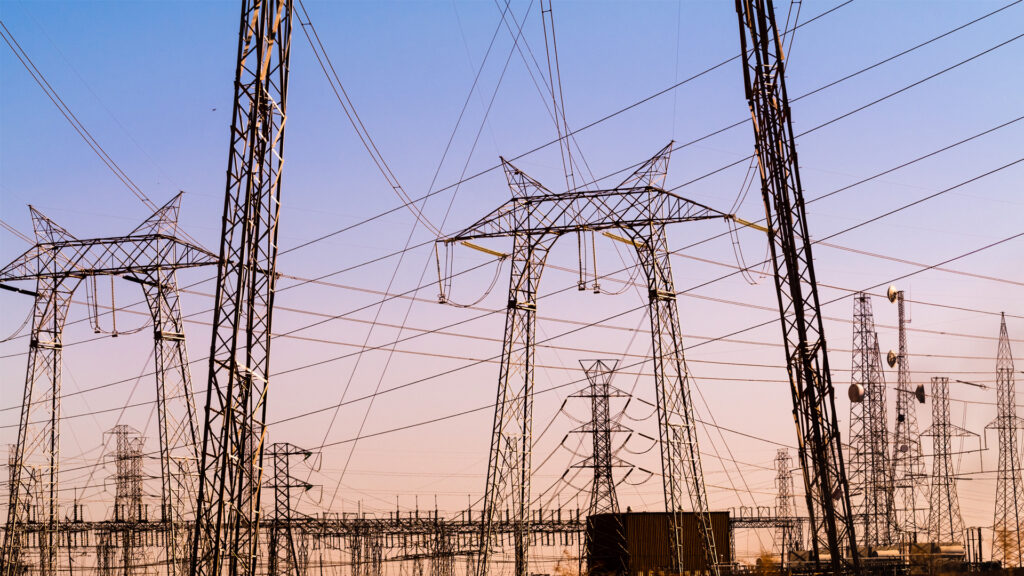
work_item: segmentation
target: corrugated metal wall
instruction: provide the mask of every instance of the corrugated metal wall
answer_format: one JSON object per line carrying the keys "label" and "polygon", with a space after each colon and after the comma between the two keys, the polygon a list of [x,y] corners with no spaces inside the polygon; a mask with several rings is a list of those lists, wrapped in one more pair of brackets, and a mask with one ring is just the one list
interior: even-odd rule
{"label": "corrugated metal wall", "polygon": [[[671,542],[670,515],[666,513],[639,512],[633,513],[596,515],[588,518],[588,564],[591,568],[591,574],[625,574],[629,576],[654,576],[674,574],[676,569]],[[696,517],[691,513],[682,513],[683,565],[685,573],[706,570],[701,538]],[[720,563],[731,562],[728,527],[728,512],[711,512],[711,519],[713,532]]]}

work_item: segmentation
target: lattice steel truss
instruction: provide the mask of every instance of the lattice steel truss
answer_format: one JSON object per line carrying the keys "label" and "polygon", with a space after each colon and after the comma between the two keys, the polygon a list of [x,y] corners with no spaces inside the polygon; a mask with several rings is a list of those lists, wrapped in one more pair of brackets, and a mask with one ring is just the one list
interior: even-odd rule
{"label": "lattice steel truss", "polygon": [[[588,468],[592,470],[591,491],[587,517],[599,514],[619,514],[619,509],[613,473],[614,468],[630,466],[616,456],[612,447],[613,434],[630,431],[619,423],[619,418],[611,414],[610,399],[614,397],[625,398],[630,396],[611,386],[611,380],[618,364],[618,360],[600,360],[586,361],[580,360],[589,383],[587,388],[570,396],[590,399],[591,411],[591,421],[576,428],[572,432],[591,435],[592,445],[591,456],[571,466],[577,468]],[[624,554],[611,551],[599,558],[590,554],[589,538],[595,527],[587,531],[585,548],[588,552],[588,573],[593,575],[606,573],[624,574],[627,568]],[[612,534],[601,538],[605,542],[625,542],[625,533],[621,518],[616,517],[611,526]]]}
{"label": "lattice steel truss", "polygon": [[292,0],[243,0],[241,13],[228,167],[212,336],[199,479],[196,528],[192,540],[189,573],[194,576],[253,576],[260,543],[258,538],[271,336],[271,322],[276,275],[277,243],[291,32]]}
{"label": "lattice steel truss", "polygon": [[308,482],[300,481],[291,475],[291,462],[296,456],[306,460],[312,455],[311,451],[286,443],[274,443],[269,447],[268,454],[273,464],[273,475],[270,487],[274,492],[274,512],[271,524],[268,555],[268,576],[299,576],[304,573],[293,527],[292,501],[294,490],[308,491],[312,487]]}
{"label": "lattice steel truss", "polygon": [[[513,236],[512,265],[504,339],[484,506],[484,517],[478,574],[486,575],[494,541],[493,527],[497,511],[509,506],[515,526],[515,576],[526,576],[528,564],[530,490],[536,296],[544,264],[554,242],[563,234],[614,229],[622,230],[636,249],[647,280],[664,488],[666,509],[681,514],[686,490],[689,494],[689,501],[700,522],[704,552],[716,575],[720,559],[713,539],[690,396],[690,385],[684,365],[679,319],[665,228],[666,224],[723,217],[721,213],[663,190],[672,144],[668,145],[614,189],[553,193],[502,158],[513,199],[463,231],[442,240],[448,244],[488,238]],[[683,541],[676,535],[674,543],[678,550]],[[681,516],[674,524],[681,527]]]}
{"label": "lattice steel truss", "polygon": [[[154,320],[155,367],[161,436],[161,465],[166,471],[176,459],[187,468],[195,458],[194,424],[191,387],[175,277],[175,270],[216,263],[216,257],[200,246],[176,236],[181,193],[126,236],[79,240],[30,206],[37,244],[0,271],[0,282],[36,280],[27,373],[18,431],[18,441],[14,447],[8,514],[0,558],[0,575],[13,576],[22,564],[25,544],[22,532],[29,508],[23,505],[31,495],[26,467],[33,467],[38,473],[45,499],[34,504],[42,509],[46,528],[37,538],[40,574],[49,575],[58,570],[64,556],[59,556],[58,475],[59,465],[62,332],[72,296],[82,279],[97,276],[119,276],[142,285]],[[161,496],[167,511],[168,557],[177,549],[173,535],[182,529],[191,506],[188,487],[193,475],[164,475]]]}
{"label": "lattice steel truss", "polygon": [[850,403],[850,486],[854,496],[855,516],[862,529],[859,535],[860,544],[867,547],[889,546],[898,540],[893,494],[893,479],[889,456],[885,379],[882,368],[870,297],[864,293],[857,293],[854,298],[851,386],[851,397],[861,396]]}
{"label": "lattice steel truss", "polygon": [[[792,470],[792,459],[787,448],[778,449],[775,461],[776,467],[776,487],[777,491],[775,515],[780,518],[793,518],[797,517]],[[784,566],[787,562],[789,552],[803,550],[803,537],[801,523],[794,522],[787,524],[780,524],[776,529],[776,537],[782,560]]]}
{"label": "lattice steel truss", "polygon": [[895,497],[899,530],[906,542],[914,542],[922,525],[926,523],[926,519],[919,518],[919,511],[927,511],[925,507],[917,505],[921,496],[927,496],[927,488],[923,455],[918,424],[914,390],[911,381],[906,331],[905,297],[903,291],[890,288],[889,300],[898,304],[898,353],[890,352],[888,357],[890,366],[895,362],[897,368],[898,380],[896,395],[896,418],[892,453]]}
{"label": "lattice steel truss", "polygon": [[[107,553],[119,552],[116,559],[107,558],[108,569],[127,575],[136,574],[139,566],[144,569],[148,562],[141,542],[142,532],[135,529],[138,523],[147,519],[143,501],[143,481],[142,458],[144,440],[138,430],[126,425],[119,425],[107,432],[113,439],[115,447],[114,458],[115,470],[115,495],[113,513],[114,522],[122,525],[116,545],[111,541],[104,542],[108,548]],[[107,533],[108,538],[113,534]]]}
{"label": "lattice steel truss", "polygon": [[615,513],[619,511],[613,474],[613,468],[628,466],[615,455],[612,446],[613,434],[630,431],[619,424],[618,418],[612,416],[610,408],[610,398],[617,397],[622,398],[630,396],[611,386],[611,382],[618,360],[594,360],[592,361],[580,361],[589,383],[587,388],[570,396],[589,399],[591,407],[591,420],[572,431],[576,433],[590,434],[592,438],[592,455],[571,467],[592,469],[593,475],[588,515]]}
{"label": "lattice steel truss", "polygon": [[785,78],[784,55],[772,0],[736,0],[746,94],[752,117],[765,209],[797,429],[799,461],[803,470],[813,552],[818,559],[821,547],[829,552],[831,570],[837,574],[850,569],[860,572],[854,525],[817,288]]}
{"label": "lattice steel truss", "polygon": [[1018,435],[1024,428],[1024,423],[1016,414],[1016,401],[1014,377],[1014,364],[1004,313],[1001,317],[997,354],[997,418],[986,427],[998,431],[999,452],[993,532],[992,559],[1001,562],[1004,567],[1024,567],[1024,481],[1022,477],[1022,457]]}
{"label": "lattice steel truss", "polygon": [[964,544],[964,526],[957,496],[955,471],[951,451],[951,436],[973,436],[969,431],[950,423],[949,392],[949,381],[947,377],[931,377],[932,425],[921,435],[933,437],[933,462],[928,525],[928,531],[930,542]]}

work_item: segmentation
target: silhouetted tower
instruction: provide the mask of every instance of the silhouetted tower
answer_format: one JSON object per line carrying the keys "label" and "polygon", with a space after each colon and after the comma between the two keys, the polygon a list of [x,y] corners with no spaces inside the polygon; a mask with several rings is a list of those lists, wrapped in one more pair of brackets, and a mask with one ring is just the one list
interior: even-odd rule
{"label": "silhouetted tower", "polygon": [[803,549],[803,537],[800,523],[797,518],[797,514],[792,473],[792,459],[787,449],[778,449],[775,461],[777,474],[776,479],[776,515],[782,522],[777,529],[777,540],[783,564],[787,564],[787,557],[789,552]]}
{"label": "silhouetted tower", "polygon": [[841,438],[814,269],[814,263],[801,182],[790,107],[786,89],[785,58],[782,41],[784,34],[777,26],[772,0],[736,0],[741,46],[745,92],[751,114],[769,241],[797,434],[799,460],[803,474],[806,502],[810,523],[810,539],[815,562],[819,562],[823,552],[828,551],[830,571],[836,574],[859,572],[859,558]]}
{"label": "silhouetted tower", "polygon": [[190,550],[189,572],[191,576],[254,576],[260,554],[260,506],[270,369],[271,323],[277,273],[278,236],[291,33],[292,0],[243,0],[240,18],[230,144],[206,396],[195,525]]}
{"label": "silhouetted tower", "polygon": [[968,432],[950,423],[949,392],[949,382],[947,377],[933,377],[931,381],[932,425],[923,435],[933,437],[933,463],[928,525],[929,540],[938,543],[964,543],[964,526],[957,497],[955,472],[951,452],[951,436],[956,435],[971,435]]}
{"label": "silhouetted tower", "polygon": [[618,419],[612,417],[610,407],[610,397],[628,397],[628,395],[612,387],[610,383],[618,362],[617,360],[580,361],[589,382],[588,388],[571,396],[590,399],[591,409],[591,421],[577,428],[573,432],[590,434],[592,438],[592,452],[590,457],[572,466],[579,468],[589,468],[593,470],[589,515],[615,513],[619,511],[613,474],[613,468],[624,465],[612,452],[612,437],[615,433],[629,431],[618,423]]}
{"label": "silhouetted tower", "polygon": [[992,549],[992,560],[1002,562],[1003,567],[1019,567],[1024,565],[1024,484],[1021,476],[1022,458],[1018,442],[1018,434],[1024,427],[1016,414],[1016,403],[1014,375],[1014,365],[1004,314],[1001,318],[997,355],[997,418],[986,427],[999,431],[999,451]]}
{"label": "silhouetted tower", "polygon": [[858,525],[862,528],[859,537],[861,545],[869,547],[884,546],[892,543],[895,535],[895,521],[891,470],[889,464],[885,381],[879,353],[870,297],[863,292],[854,296],[854,309],[850,406],[850,483]]}
{"label": "silhouetted tower", "polygon": [[268,560],[269,576],[299,576],[301,572],[301,564],[296,541],[296,535],[293,530],[292,497],[294,489],[309,490],[311,485],[293,477],[291,471],[291,460],[299,455],[306,460],[313,454],[309,451],[287,443],[276,443],[270,446],[268,453],[273,466],[273,477],[269,487],[274,490],[275,502],[269,541]]}
{"label": "silhouetted tower", "polygon": [[[614,453],[612,446],[613,434],[627,431],[611,413],[610,398],[630,396],[610,386],[611,380],[618,362],[617,360],[580,361],[589,382],[588,388],[571,396],[590,399],[591,409],[591,421],[577,428],[573,432],[590,434],[592,438],[592,452],[590,457],[571,466],[579,468],[589,468],[593,470],[588,518],[600,514],[617,514],[619,510],[613,473],[613,468],[626,466]],[[586,544],[588,573],[593,574],[624,574],[627,568],[623,561],[624,555],[615,551],[594,551]],[[586,534],[588,541],[592,534],[600,532],[599,539],[603,542],[625,543],[625,531],[621,519],[616,517],[608,521],[589,525]]]}
{"label": "silhouetted tower", "polygon": [[[59,512],[60,414],[63,327],[74,292],[83,279],[114,275],[143,285],[154,321],[158,410],[161,430],[161,460],[163,468],[172,454],[184,459],[195,458],[191,399],[184,339],[174,277],[174,270],[216,263],[216,257],[197,244],[175,237],[181,194],[177,195],[126,236],[79,239],[30,206],[37,244],[0,270],[0,283],[35,280],[34,297],[31,337],[29,341],[28,364],[18,429],[18,440],[14,447],[6,526],[0,558],[0,576],[14,576],[27,542],[21,533],[28,509],[20,503],[30,496],[27,468],[35,468],[45,499],[36,499],[45,526],[34,539],[40,554],[39,569],[43,575],[65,570],[67,555],[59,554],[61,525]],[[169,490],[170,477],[165,474],[165,500],[181,503],[183,491]],[[172,557],[172,538],[168,538],[168,557]],[[177,476],[178,481],[189,483],[191,476]],[[166,428],[182,432],[166,435]]]}
{"label": "silhouetted tower", "polygon": [[[670,514],[672,544],[681,573],[684,541],[682,514],[687,500],[695,516],[703,554],[711,571],[717,575],[722,556],[716,551],[691,399],[690,381],[685,366],[679,315],[666,230],[668,224],[727,217],[723,214],[664,190],[671,149],[670,143],[613,189],[553,193],[507,161],[502,162],[513,198],[468,228],[439,240],[445,246],[488,238],[513,237],[506,321],[481,526],[478,576],[485,576],[497,541],[496,520],[502,510],[510,508],[513,533],[515,576],[527,576],[529,564],[530,498],[534,380],[534,354],[538,288],[546,260],[554,243],[563,235],[598,231],[634,247],[646,278],[651,332],[655,396],[657,403],[665,507]],[[619,230],[625,237],[610,232]]]}
{"label": "silhouetted tower", "polygon": [[887,299],[898,304],[898,353],[890,351],[887,357],[888,365],[897,367],[898,379],[896,394],[896,419],[892,454],[896,510],[900,533],[907,542],[916,542],[918,531],[926,525],[926,518],[919,518],[919,511],[928,511],[918,503],[921,496],[927,496],[924,462],[917,417],[916,404],[924,400],[923,386],[912,387],[907,345],[905,303],[904,292],[890,286]]}
{"label": "silhouetted tower", "polygon": [[[144,568],[147,564],[142,538],[142,533],[138,524],[146,519],[144,504],[142,499],[143,485],[142,457],[144,441],[137,430],[126,425],[117,425],[107,433],[112,437],[115,447],[114,457],[115,471],[115,494],[113,516],[114,522],[120,524],[119,537],[108,542],[107,554],[116,554],[116,561],[107,560],[109,568],[124,576],[128,576]],[[113,536],[113,532],[107,536]]]}

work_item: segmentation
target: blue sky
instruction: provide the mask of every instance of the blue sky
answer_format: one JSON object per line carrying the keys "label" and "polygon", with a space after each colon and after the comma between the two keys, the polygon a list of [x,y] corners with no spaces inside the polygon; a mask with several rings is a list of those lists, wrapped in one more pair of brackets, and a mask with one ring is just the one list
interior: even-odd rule
{"label": "blue sky", "polygon": [[[227,154],[238,10],[235,2],[4,2],[0,6],[3,22],[68,105],[127,173],[158,204],[185,189],[181,225],[208,247],[217,247]],[[291,371],[274,380],[269,419],[284,419],[383,388],[424,381],[376,399],[368,412],[365,400],[328,411],[272,426],[274,440],[317,446],[476,408],[493,401],[497,364],[463,365],[500,354],[507,265],[477,310],[438,306],[432,247],[381,261],[280,293],[274,332],[283,333],[336,314],[344,317],[275,341],[273,371]],[[305,5],[360,116],[404,188],[414,198],[441,188],[555,139],[553,122],[506,30],[501,28],[473,93],[469,91],[501,15],[494,2],[310,2]],[[737,22],[731,2],[568,2],[555,4],[559,59],[569,125],[580,128],[738,54]],[[810,200],[1021,116],[1023,40],[1017,40],[798,139],[805,194]],[[847,296],[823,309],[837,387],[849,379],[852,291],[886,283],[892,279],[1020,232],[1022,163],[830,240],[834,245],[903,260],[899,262],[821,245],[814,251],[823,300]],[[148,213],[96,158],[5,46],[0,52],[0,212],[4,221],[30,235],[29,202],[80,237],[124,234]],[[701,342],[777,317],[770,277],[751,284],[735,276],[697,289],[679,301],[691,370],[707,403],[696,406],[702,417],[758,437],[789,444],[794,440],[777,323],[721,341]],[[280,248],[286,250],[399,205],[347,122],[298,25],[294,30]],[[991,382],[999,311],[1007,311],[1011,337],[1024,338],[1024,261],[1020,238],[946,266],[975,276],[932,270],[900,282],[913,300],[910,345],[915,382],[939,375]],[[333,509],[391,509],[438,495],[442,509],[456,510],[482,493],[492,412],[483,410],[439,423],[360,440],[351,456]],[[884,2],[857,0],[798,30],[790,56],[788,88],[793,99],[1004,6],[1002,2]],[[748,117],[739,62],[733,62],[576,135],[592,173],[601,177],[649,157],[671,139],[684,143]],[[1019,160],[1024,122],[1017,123],[808,206],[811,235],[822,237]],[[1024,6],[1017,6],[793,104],[795,131],[800,134],[1020,35]],[[581,379],[578,358],[646,354],[649,335],[633,331],[646,325],[639,291],[617,296],[570,292],[547,297],[540,309],[539,337],[554,337],[578,325],[623,312],[604,326],[558,337],[538,350],[537,390]],[[280,257],[279,270],[297,278],[317,278],[432,238],[402,210]],[[747,464],[705,460],[714,508],[772,502],[774,445],[712,431],[705,449]],[[65,391],[134,377],[145,370],[150,342],[145,332],[68,347]],[[448,234],[468,225],[509,197],[502,174],[495,170],[431,197],[423,211]],[[745,124],[674,152],[667,184],[677,187],[751,154],[752,130]],[[554,422],[535,450],[535,461],[556,454],[536,475],[535,494],[555,482],[575,456],[557,445],[574,423],[557,412],[574,385],[537,396],[535,431]],[[672,262],[678,291],[730,272],[738,260],[727,236],[686,250]],[[25,338],[0,343],[0,443],[12,442],[24,372]],[[740,193],[746,162],[680,188],[677,193],[727,211]],[[117,411],[72,420],[64,454],[87,463],[101,451],[102,432],[117,422]],[[191,355],[201,359],[208,348],[212,281],[183,296]],[[955,386],[952,418],[976,432],[994,416],[994,392]],[[993,488],[990,473],[960,483],[966,525],[990,525]],[[564,188],[557,146],[549,146],[514,163],[555,191]],[[65,400],[66,415],[122,406],[131,382]],[[537,3],[511,2],[530,50],[543,63],[545,45]],[[329,502],[353,444],[325,447],[322,470],[313,476]],[[484,293],[496,273],[493,265],[454,281],[453,298],[468,303]],[[661,505],[658,476],[638,486],[622,486],[622,500],[636,509]],[[31,304],[21,295],[1,293],[0,333],[19,327]],[[726,230],[717,222],[672,227],[669,244],[677,249]],[[400,344],[390,363],[384,351],[351,355],[364,341],[376,346],[483,314],[498,312]],[[895,306],[876,296],[873,303],[883,349],[895,346]],[[651,400],[650,364],[618,375],[617,384]],[[619,246],[606,239],[598,244],[599,272],[609,272],[633,261]],[[762,260],[763,236],[745,229],[737,234],[746,263]],[[127,410],[122,417],[156,440],[149,405]],[[961,471],[993,470],[993,450],[963,456]],[[575,284],[574,273],[550,268],[541,294]],[[550,263],[575,268],[575,247],[568,237],[558,244]],[[0,230],[0,259],[12,260],[28,245]],[[415,301],[399,298],[375,307],[394,273],[391,294],[426,284]],[[764,214],[755,186],[736,212],[751,221]],[[114,291],[120,307],[142,298],[135,285],[118,282]],[[483,253],[456,251],[456,270],[486,262]],[[802,22],[835,6],[836,2],[804,2]],[[93,338],[83,323],[67,328],[67,342]],[[634,427],[652,434],[654,423],[633,406]],[[152,399],[153,388],[144,378],[132,401]],[[181,273],[182,285],[209,278],[205,270]],[[205,362],[192,369],[196,389],[205,386]],[[657,471],[656,453],[629,458]],[[118,326],[137,326],[145,319],[123,312]],[[342,355],[349,357],[311,368],[302,366]],[[918,414],[923,427],[931,420],[927,405]],[[84,482],[81,473],[67,472],[67,483]],[[85,306],[77,305],[71,319],[86,318]],[[843,430],[849,404],[839,399]],[[576,488],[553,489],[569,500]]]}

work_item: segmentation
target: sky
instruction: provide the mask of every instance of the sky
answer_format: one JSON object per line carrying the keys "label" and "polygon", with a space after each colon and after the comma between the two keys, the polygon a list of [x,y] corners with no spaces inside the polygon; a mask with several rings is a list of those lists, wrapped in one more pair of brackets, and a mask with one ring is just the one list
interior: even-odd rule
{"label": "sky", "polygon": [[[909,349],[915,384],[941,375],[987,385],[988,389],[951,384],[952,421],[979,435],[995,415],[995,354],[1000,312],[1005,312],[1014,351],[1024,347],[1024,265],[1021,230],[1022,59],[1024,8],[1019,2],[854,2],[803,2],[800,23],[837,8],[797,30],[790,49],[787,79],[815,258],[841,429],[848,427],[853,292],[870,292],[882,352],[896,346],[896,307],[883,297],[893,279],[910,299]],[[466,307],[439,305],[434,236],[406,210],[359,140],[296,20],[293,36],[280,231],[279,283],[268,407],[271,440],[318,449],[306,472],[316,486],[299,507],[340,512],[479,507],[486,471],[509,268],[463,246],[451,251],[455,277],[448,297]],[[415,199],[432,192],[421,211],[447,235],[463,229],[510,198],[499,155],[558,193],[566,188],[545,82],[547,71],[539,5],[523,0],[508,4],[523,31],[516,51],[499,2],[309,2],[307,14],[363,124],[404,190]],[[211,250],[218,247],[238,28],[235,2],[3,2],[0,18],[56,92],[131,179],[159,206],[183,189],[181,228]],[[732,2],[555,2],[554,19],[566,116],[587,175],[609,188],[670,141],[686,145],[673,152],[666,186],[687,198],[752,221],[764,216],[758,193],[745,188],[753,141],[738,55],[739,39]],[[668,232],[686,355],[693,383],[711,508],[774,504],[775,450],[795,443],[776,303],[763,234],[711,221],[673,225]],[[578,251],[571,237],[557,242],[540,286],[532,490],[543,506],[586,507],[587,475],[569,466],[587,456],[587,440],[570,432],[589,416],[584,401],[567,398],[584,385],[581,359],[617,358],[624,367],[612,383],[633,395],[621,422],[635,431],[618,455],[635,467],[618,487],[623,508],[656,510],[663,505],[658,453],[642,435],[657,436],[650,361],[644,290],[629,286],[636,260],[622,245],[599,236],[595,254],[603,293],[576,291]],[[98,159],[5,45],[0,52],[0,218],[30,236],[29,203],[80,238],[125,234],[150,212]],[[104,517],[111,490],[105,431],[121,422],[137,428],[157,450],[149,335],[145,310],[137,284],[101,279],[97,298],[120,309],[98,319],[104,331],[116,320],[120,338],[93,334],[83,291],[77,293],[65,334],[61,482],[81,497],[93,518]],[[996,436],[990,434],[955,443],[961,510],[966,526],[992,526]],[[212,268],[179,273],[194,389],[205,389],[213,291]],[[0,342],[0,445],[14,442],[28,340],[23,334]],[[0,338],[16,333],[32,307],[28,296],[5,292],[0,293]],[[0,230],[0,260],[12,261],[29,245],[7,230]],[[742,555],[770,546],[770,535],[749,534],[737,543]],[[917,408],[922,429],[932,421],[929,404]],[[496,251],[512,248],[506,238],[485,243]]]}

